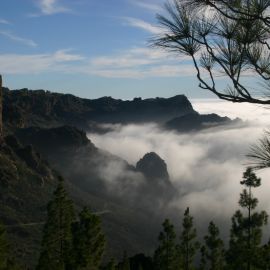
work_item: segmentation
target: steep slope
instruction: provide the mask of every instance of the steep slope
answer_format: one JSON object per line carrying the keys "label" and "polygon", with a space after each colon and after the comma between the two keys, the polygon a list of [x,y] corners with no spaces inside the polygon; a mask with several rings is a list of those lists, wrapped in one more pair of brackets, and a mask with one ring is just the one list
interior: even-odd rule
{"label": "steep slope", "polygon": [[41,158],[39,154],[34,151],[32,147],[24,147],[12,136],[8,136],[0,147],[0,219],[7,227],[8,234],[11,241],[12,249],[16,258],[24,265],[33,266],[37,259],[39,252],[41,238],[41,234],[43,223],[46,218],[46,206],[50,198],[56,184],[56,175],[46,162]]}
{"label": "steep slope", "polygon": [[[50,129],[34,128],[21,129],[16,132],[16,136],[25,144],[32,143],[37,150],[64,176],[69,185],[69,191],[77,205],[87,205],[99,212],[103,213],[102,217],[104,228],[108,238],[108,253],[120,258],[126,248],[130,255],[142,251],[148,252],[154,249],[155,240],[159,230],[159,225],[168,213],[167,211],[163,211],[175,194],[174,188],[170,182],[165,162],[155,154],[156,160],[152,166],[157,166],[164,163],[164,168],[165,172],[159,180],[155,175],[146,174],[138,165],[137,169],[120,158],[98,148],[87,138],[85,133],[73,127],[64,126]],[[146,226],[152,226],[151,232],[144,231]],[[139,164],[145,163],[145,165],[151,161],[145,158]]]}

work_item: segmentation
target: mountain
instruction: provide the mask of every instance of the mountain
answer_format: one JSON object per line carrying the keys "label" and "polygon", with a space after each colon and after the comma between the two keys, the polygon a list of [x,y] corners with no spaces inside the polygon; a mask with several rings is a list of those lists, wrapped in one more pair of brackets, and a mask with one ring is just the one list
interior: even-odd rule
{"label": "mountain", "polygon": [[159,181],[159,180],[165,183],[169,183],[169,175],[167,170],[167,166],[164,160],[162,160],[155,152],[152,152],[145,154],[143,158],[138,161],[136,165],[136,169],[144,174],[146,178],[151,180],[152,179]]}
{"label": "mountain", "polygon": [[22,146],[14,136],[9,136],[4,139],[0,146],[0,219],[6,226],[11,245],[11,249],[15,257],[24,265],[33,266],[36,262],[39,252],[41,241],[42,228],[46,219],[46,205],[50,199],[57,182],[57,175],[55,171],[51,169],[48,163],[30,146]]}
{"label": "mountain", "polygon": [[[46,207],[57,181],[57,173],[63,175],[66,180],[66,187],[75,203],[76,210],[88,205],[93,211],[102,215],[103,227],[108,239],[108,245],[107,256],[120,258],[125,248],[130,255],[140,251],[152,253],[163,218],[178,215],[170,202],[177,195],[167,169],[166,162],[154,152],[147,153],[134,165],[102,149],[97,148],[86,136],[86,131],[107,132],[111,128],[100,124],[109,123],[118,123],[122,124],[154,122],[163,127],[180,131],[198,130],[231,122],[228,118],[222,118],[216,115],[204,116],[194,111],[191,104],[185,96],[181,95],[167,99],[163,98],[147,99],[143,100],[139,98],[129,101],[118,100],[107,97],[93,100],[83,99],[70,95],[53,93],[41,90],[33,91],[25,89],[13,91],[4,88],[3,97],[3,117],[5,134],[13,134],[6,137],[4,145],[0,143],[0,184],[2,188],[0,192],[0,219],[8,226],[15,252],[21,261],[31,268],[37,260],[42,226],[46,217]],[[150,231],[144,228],[152,227]]]}
{"label": "mountain", "polygon": [[144,190],[148,190],[148,194],[152,194],[153,197],[159,196],[157,198],[162,199],[162,203],[168,201],[177,195],[176,191],[171,182],[165,161],[158,156],[155,152],[151,152],[146,154],[137,162],[136,166],[136,170],[140,172],[144,175],[146,180]]}
{"label": "mountain", "polygon": [[[156,200],[153,191],[157,188],[165,190],[173,189],[173,185],[170,181],[166,163],[155,153],[149,153],[139,160],[136,166],[130,165],[124,160],[103,150],[97,148],[87,137],[85,132],[74,127],[65,126],[48,129],[34,127],[23,129],[19,129],[15,134],[23,144],[27,145],[31,144],[36,149],[53,165],[55,169],[59,171],[73,184],[85,191],[118,201],[119,201],[119,195],[116,191],[112,193],[112,187],[118,190],[123,189],[132,192],[135,196],[143,187],[145,196],[153,196],[152,200]],[[127,200],[134,200],[129,193]]]}
{"label": "mountain", "polygon": [[163,123],[171,119],[194,111],[191,104],[184,95],[180,95],[170,98],[155,98],[147,99],[135,98],[131,101],[127,100],[114,99],[110,97],[105,97],[97,99],[82,99],[69,94],[50,93],[49,91],[39,90],[32,91],[27,89],[9,91],[11,90],[4,88],[3,95],[4,104],[3,105],[3,117],[6,129],[16,127],[24,128],[34,126],[45,127],[45,128],[65,125],[69,125],[86,130],[97,129],[96,123],[139,123],[152,122]]}
{"label": "mountain", "polygon": [[[117,258],[121,258],[125,248],[131,255],[141,250],[148,252],[154,248],[155,244],[155,240],[159,230],[159,225],[162,221],[169,213],[164,211],[170,202],[176,195],[175,189],[169,178],[166,164],[157,154],[153,153],[146,154],[138,163],[136,167],[127,163],[126,161],[118,157],[96,147],[87,137],[85,132],[74,127],[66,126],[47,129],[35,127],[17,130],[15,134],[24,145],[30,144],[48,160],[49,164],[63,175],[67,183],[68,189],[77,206],[88,205],[96,211],[104,213],[102,217],[104,227],[108,240],[108,249],[107,253]],[[150,174],[148,170],[154,169],[155,166],[159,166],[159,174]],[[151,233],[145,231],[146,226],[152,226]]]}
{"label": "mountain", "polygon": [[165,123],[164,127],[167,129],[171,130],[175,130],[179,132],[186,132],[197,131],[210,128],[223,126],[232,126],[237,124],[241,124],[243,122],[238,118],[231,120],[230,118],[226,117],[222,117],[216,114],[206,114],[202,115],[196,112],[193,112],[173,119]]}

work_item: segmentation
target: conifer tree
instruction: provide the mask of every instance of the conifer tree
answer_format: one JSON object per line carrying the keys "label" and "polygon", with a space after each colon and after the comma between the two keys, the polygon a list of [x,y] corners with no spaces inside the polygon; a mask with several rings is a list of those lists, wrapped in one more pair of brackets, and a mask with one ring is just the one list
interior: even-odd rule
{"label": "conifer tree", "polygon": [[12,257],[10,253],[10,246],[8,242],[6,234],[6,230],[4,226],[0,222],[0,270],[18,270],[20,269],[16,262]]}
{"label": "conifer tree", "polygon": [[179,269],[179,263],[177,255],[176,235],[173,224],[167,219],[162,223],[163,229],[162,233],[161,231],[158,238],[159,242],[159,245],[154,255],[154,261],[155,269],[160,270],[174,270]]}
{"label": "conifer tree", "polygon": [[199,270],[206,270],[206,263],[207,265],[206,260],[206,248],[205,246],[201,246],[200,250],[201,256],[200,261]]}
{"label": "conifer tree", "polygon": [[219,234],[219,230],[217,226],[211,221],[208,227],[208,233],[209,234],[204,237],[205,243],[205,256],[207,263],[208,261],[209,269],[212,270],[220,270],[224,269],[224,261],[225,257],[224,246],[223,241],[220,239]]}
{"label": "conifer tree", "polygon": [[105,237],[102,231],[100,218],[98,216],[91,213],[88,208],[84,208],[79,215],[79,222],[76,222],[73,227],[73,234],[74,238],[73,245],[73,251],[75,259],[73,269],[77,269],[80,270],[85,269],[89,269],[94,270],[99,268],[104,251],[105,245]]}
{"label": "conifer tree", "polygon": [[6,270],[8,265],[8,244],[6,238],[6,231],[3,225],[1,223],[0,226],[0,270]]}
{"label": "conifer tree", "polygon": [[240,183],[246,187],[240,195],[239,205],[244,209],[245,209],[247,214],[245,216],[239,209],[232,218],[232,223],[230,240],[228,254],[227,258],[230,269],[234,270],[245,269],[249,270],[253,269],[257,269],[256,266],[261,258],[261,250],[260,246],[262,237],[262,227],[267,224],[267,215],[265,211],[261,211],[260,213],[254,212],[253,211],[256,207],[258,203],[258,199],[253,196],[252,192],[252,188],[258,187],[261,183],[261,179],[257,177],[251,168],[247,168],[243,175],[243,179]]}
{"label": "conifer tree", "polygon": [[40,270],[64,270],[71,269],[72,252],[72,224],[75,218],[72,201],[68,197],[63,184],[64,181],[62,177],[59,177],[59,182],[52,199],[49,203],[47,209],[47,221],[44,227],[42,245],[41,253],[38,264],[37,269]]}
{"label": "conifer tree", "polygon": [[116,270],[117,268],[116,264],[114,259],[111,259],[109,263],[104,267],[104,270]]}
{"label": "conifer tree", "polygon": [[188,207],[185,211],[182,226],[183,228],[182,233],[180,237],[180,248],[179,250],[182,257],[182,268],[185,270],[194,270],[193,261],[196,253],[200,246],[198,242],[196,239],[197,233],[196,235],[196,230],[193,225],[193,217],[189,215],[191,214],[189,213],[189,209]]}
{"label": "conifer tree", "polygon": [[258,261],[258,263],[259,269],[268,270],[270,269],[270,241],[267,242],[269,243],[267,243],[262,246],[260,255],[261,255]]}
{"label": "conifer tree", "polygon": [[123,259],[122,261],[119,265],[119,270],[130,270],[130,261],[127,255],[127,254],[126,250],[123,255]]}

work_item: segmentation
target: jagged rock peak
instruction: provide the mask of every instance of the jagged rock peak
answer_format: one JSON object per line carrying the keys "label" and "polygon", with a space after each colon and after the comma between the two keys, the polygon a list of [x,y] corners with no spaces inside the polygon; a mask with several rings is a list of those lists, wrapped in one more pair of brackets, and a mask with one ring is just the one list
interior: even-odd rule
{"label": "jagged rock peak", "polygon": [[162,179],[165,181],[170,181],[166,163],[165,162],[161,157],[154,152],[150,152],[150,153],[145,154],[143,158],[138,161],[136,165],[136,169],[144,174],[146,178],[151,179]]}

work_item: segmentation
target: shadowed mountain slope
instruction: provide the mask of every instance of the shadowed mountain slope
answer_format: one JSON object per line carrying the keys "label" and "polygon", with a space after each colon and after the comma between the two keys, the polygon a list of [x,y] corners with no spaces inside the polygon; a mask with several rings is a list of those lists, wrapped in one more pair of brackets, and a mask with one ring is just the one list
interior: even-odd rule
{"label": "shadowed mountain slope", "polygon": [[125,101],[118,99],[114,99],[110,97],[105,97],[97,99],[82,99],[69,94],[52,93],[47,91],[41,90],[32,91],[26,89],[9,91],[11,90],[4,88],[4,99],[3,116],[6,128],[14,127],[14,126],[22,128],[33,126],[47,127],[53,127],[65,125],[71,125],[88,130],[94,127],[96,123],[139,123],[152,122],[163,123],[171,119],[194,111],[191,104],[184,95],[180,95],[170,98],[156,98],[146,99],[136,98],[130,101]]}

